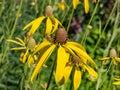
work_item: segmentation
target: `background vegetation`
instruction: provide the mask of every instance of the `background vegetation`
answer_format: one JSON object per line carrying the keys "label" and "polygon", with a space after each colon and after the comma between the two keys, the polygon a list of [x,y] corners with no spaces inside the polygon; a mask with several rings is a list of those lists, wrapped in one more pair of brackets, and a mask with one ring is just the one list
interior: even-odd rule
{"label": "background vegetation", "polygon": [[[53,54],[48,62],[46,62],[46,67],[45,65],[40,73],[39,73],[37,81],[33,82],[32,84],[29,80],[31,73],[32,70],[28,68],[26,64],[24,64],[19,61],[19,57],[21,52],[15,51],[10,50],[10,48],[16,46],[16,45],[8,43],[7,40],[9,39],[13,39],[16,37],[23,37],[25,34],[27,32],[22,30],[24,26],[32,20],[40,16],[44,15],[44,10],[47,5],[51,5],[53,7],[54,11],[54,16],[60,20],[65,28],[67,29],[69,23],[73,17],[77,20],[81,22],[82,23],[76,23],[80,25],[77,29],[81,29],[81,31],[75,33],[76,28],[70,26],[68,36],[70,40],[76,41],[82,44],[86,49],[88,53],[93,59],[97,64],[98,68],[97,71],[99,75],[98,79],[94,81],[89,80],[89,79],[86,73],[83,75],[82,82],[79,88],[79,90],[119,90],[120,86],[117,86],[112,84],[114,80],[115,76],[120,76],[120,64],[117,65],[117,66],[113,64],[111,60],[103,64],[101,64],[100,58],[104,57],[109,56],[109,51],[112,47],[113,48],[115,49],[117,53],[117,57],[119,57],[120,55],[120,4],[120,0],[98,0],[97,3],[92,3],[92,0],[89,0],[90,4],[90,10],[88,14],[84,14],[84,7],[83,0],[79,0],[81,1],[81,4],[77,7],[72,16],[72,0],[65,0],[67,5],[68,5],[66,10],[65,11],[61,11],[56,4],[60,1],[58,0],[0,0],[0,90],[44,90],[46,87],[50,74],[52,66],[52,62],[54,58],[54,52]],[[60,85],[55,83],[54,78],[52,78],[52,82],[51,82],[49,90],[69,90],[70,88],[70,81],[68,81],[68,82],[64,87]],[[41,42],[43,37],[44,37],[44,25],[42,25],[37,31],[34,36],[34,37],[37,41],[35,42]],[[88,25],[92,26],[92,28],[91,29]]]}

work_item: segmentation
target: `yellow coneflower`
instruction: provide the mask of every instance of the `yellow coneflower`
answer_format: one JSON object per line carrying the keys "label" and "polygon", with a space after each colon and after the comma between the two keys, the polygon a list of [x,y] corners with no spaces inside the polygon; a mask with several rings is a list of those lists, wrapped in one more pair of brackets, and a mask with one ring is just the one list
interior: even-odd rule
{"label": "yellow coneflower", "polygon": [[116,51],[113,47],[110,51],[109,56],[110,54],[110,57],[106,57],[98,59],[104,62],[108,60],[112,60],[114,64],[114,65],[118,65],[118,62],[120,62],[120,58],[118,57],[117,56]]}
{"label": "yellow coneflower", "polygon": [[66,83],[69,77],[73,67],[75,67],[73,79],[73,82],[74,90],[77,90],[79,87],[81,82],[82,74],[82,69],[83,71],[87,70],[89,74],[95,78],[99,77],[98,76],[98,75],[91,67],[86,64],[86,60],[87,62],[86,58],[81,57],[83,58],[79,59],[77,59],[73,57],[73,60],[72,61],[67,63],[64,70],[64,74],[62,79],[64,84],[65,83]]}
{"label": "yellow coneflower", "polygon": [[60,28],[56,31],[54,40],[50,38],[48,39],[50,40],[45,40],[40,44],[39,44],[33,53],[33,55],[37,53],[38,51],[40,55],[41,52],[40,58],[37,65],[36,66],[33,72],[31,77],[31,81],[33,81],[33,80],[38,73],[41,69],[42,66],[47,60],[54,50],[56,47],[57,49],[57,60],[56,71],[55,78],[56,82],[59,82],[62,78],[64,74],[63,72],[67,62],[68,62],[69,58],[70,54],[71,55],[79,59],[82,58],[81,61],[82,63],[86,62],[83,60],[87,60],[91,63],[96,67],[96,65],[92,59],[90,57],[85,51],[84,47],[81,47],[83,46],[75,42],[67,41],[67,35],[66,31],[62,28]]}
{"label": "yellow coneflower", "polygon": [[[84,6],[86,15],[89,11],[89,0],[84,0]],[[94,3],[96,3],[96,0],[93,0]]]}
{"label": "yellow coneflower", "polygon": [[34,51],[36,45],[35,41],[32,37],[26,38],[25,36],[23,41],[21,38],[16,37],[16,40],[8,40],[6,41],[10,42],[20,45],[21,47],[10,48],[12,49],[10,50],[23,50],[23,51],[20,55],[20,61],[23,63],[25,63],[27,60],[28,64],[29,68],[30,66],[34,61],[35,60],[37,60],[37,56],[36,55],[32,56],[31,57],[31,52]]}
{"label": "yellow coneflower", "polygon": [[61,0],[61,2],[59,3],[57,3],[58,8],[62,10],[63,12],[66,8],[66,5],[64,1],[65,0]]}
{"label": "yellow coneflower", "polygon": [[[89,0],[84,0],[84,6],[86,15],[89,11]],[[75,10],[80,3],[80,1],[78,0],[73,0],[73,6]],[[96,2],[96,0],[92,0],[94,1],[95,4]]]}
{"label": "yellow coneflower", "polygon": [[75,10],[80,3],[80,1],[78,0],[74,0],[72,1],[73,5],[73,7]]}
{"label": "yellow coneflower", "polygon": [[54,33],[57,29],[59,24],[61,26],[63,25],[58,21],[60,20],[57,20],[53,15],[52,17],[53,13],[53,10],[51,6],[47,6],[45,10],[45,16],[42,16],[32,21],[26,25],[23,29],[24,30],[31,26],[31,28],[29,32],[31,36],[32,36],[41,24],[44,19],[46,19],[46,29],[45,34],[46,36],[52,34],[50,33]]}

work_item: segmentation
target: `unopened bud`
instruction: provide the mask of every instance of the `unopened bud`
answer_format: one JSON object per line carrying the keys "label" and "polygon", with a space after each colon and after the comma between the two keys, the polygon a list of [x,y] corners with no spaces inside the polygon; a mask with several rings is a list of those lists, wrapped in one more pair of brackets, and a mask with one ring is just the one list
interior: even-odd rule
{"label": "unopened bud", "polygon": [[51,6],[47,6],[45,9],[45,15],[48,16],[52,16],[53,12],[53,8]]}
{"label": "unopened bud", "polygon": [[30,37],[27,44],[27,47],[32,50],[35,48],[36,43],[34,39],[35,38]]}
{"label": "unopened bud", "polygon": [[93,28],[91,27],[93,26],[89,25],[86,27],[90,30]]}
{"label": "unopened bud", "polygon": [[116,57],[117,56],[116,51],[113,47],[110,51],[110,57]]}
{"label": "unopened bud", "polygon": [[51,40],[52,39],[50,35],[47,35],[46,38],[47,40]]}

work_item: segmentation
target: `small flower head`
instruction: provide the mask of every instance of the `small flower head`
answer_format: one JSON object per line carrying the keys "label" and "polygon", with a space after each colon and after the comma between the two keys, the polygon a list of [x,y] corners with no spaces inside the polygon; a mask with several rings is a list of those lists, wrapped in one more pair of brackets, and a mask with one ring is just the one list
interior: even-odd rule
{"label": "small flower head", "polygon": [[118,57],[117,56],[116,50],[114,48],[110,49],[109,56],[109,57],[100,58],[99,60],[103,61],[112,60],[114,64],[114,65],[118,65],[119,61],[120,63],[120,58]]}
{"label": "small flower head", "polygon": [[74,57],[73,58],[71,61],[72,62],[68,62],[65,67],[63,74],[64,73],[62,80],[64,84],[65,83],[66,83],[68,79],[69,78],[72,71],[72,68],[75,67],[74,72],[73,71],[74,75],[73,78],[73,82],[74,90],[77,90],[79,87],[82,80],[82,71],[83,71],[87,70],[92,77],[97,78],[98,76],[98,75],[91,67],[87,65],[87,61],[85,58],[84,61],[81,59]]}
{"label": "small flower head", "polygon": [[61,2],[57,4],[58,8],[62,10],[63,12],[66,8],[66,6],[64,0],[61,0]]}
{"label": "small flower head", "polygon": [[48,5],[45,9],[45,16],[49,16],[48,17],[52,16],[53,12],[53,10],[52,6]]}
{"label": "small flower head", "polygon": [[24,40],[20,39],[21,38],[16,37],[16,40],[9,40],[7,41],[20,45],[18,46],[22,46],[20,47],[11,48],[11,50],[23,50],[23,51],[20,55],[20,61],[23,63],[25,63],[27,60],[29,68],[31,64],[34,63],[34,60],[37,60],[37,56],[35,55],[31,56],[31,52],[34,51],[36,44],[34,38],[30,37],[29,38],[29,34],[27,33],[28,36],[26,37],[24,37]]}

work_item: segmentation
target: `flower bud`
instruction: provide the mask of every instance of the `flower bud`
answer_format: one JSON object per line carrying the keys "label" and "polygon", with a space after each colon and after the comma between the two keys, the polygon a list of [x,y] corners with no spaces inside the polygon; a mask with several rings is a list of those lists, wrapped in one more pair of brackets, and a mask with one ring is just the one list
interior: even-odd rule
{"label": "flower bud", "polygon": [[36,43],[34,39],[35,38],[30,37],[27,44],[27,47],[32,50],[35,48]]}
{"label": "flower bud", "polygon": [[91,27],[93,26],[89,25],[86,27],[90,30],[93,28]]}
{"label": "flower bud", "polygon": [[116,57],[117,56],[116,51],[113,47],[110,51],[109,55],[111,56],[109,57]]}
{"label": "flower bud", "polygon": [[47,40],[51,41],[52,39],[50,35],[47,35],[46,38]]}
{"label": "flower bud", "polygon": [[53,9],[50,5],[46,7],[45,10],[45,15],[48,16],[52,16],[53,12]]}

